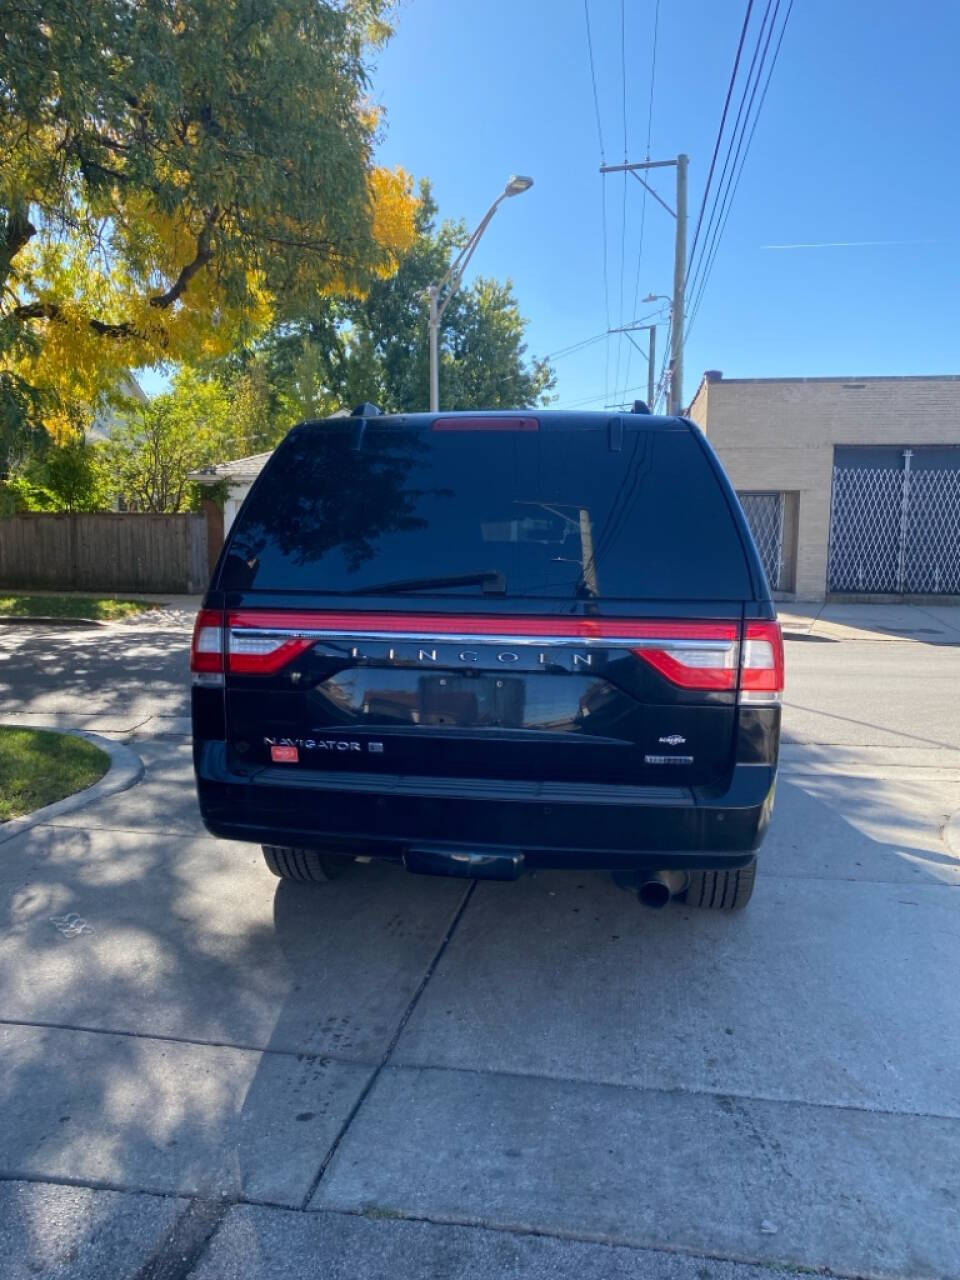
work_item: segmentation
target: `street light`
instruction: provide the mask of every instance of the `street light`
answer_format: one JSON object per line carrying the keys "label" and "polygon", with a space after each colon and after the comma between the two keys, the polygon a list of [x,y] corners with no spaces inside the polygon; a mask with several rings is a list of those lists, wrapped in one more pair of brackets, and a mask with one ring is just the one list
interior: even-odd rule
{"label": "street light", "polygon": [[[486,228],[503,200],[523,193],[533,185],[533,178],[514,174],[509,179],[503,191],[496,199],[438,285],[431,285],[427,291],[429,306],[429,316],[430,412],[439,411],[439,327],[447,306],[461,284],[464,272]],[[440,296],[446,288],[446,293],[441,303]]]}

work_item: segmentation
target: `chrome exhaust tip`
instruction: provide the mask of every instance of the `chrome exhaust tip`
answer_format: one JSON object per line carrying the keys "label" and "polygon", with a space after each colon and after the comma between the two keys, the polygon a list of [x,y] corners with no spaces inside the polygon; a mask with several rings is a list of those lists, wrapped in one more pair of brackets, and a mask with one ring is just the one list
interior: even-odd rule
{"label": "chrome exhaust tip", "polygon": [[640,902],[651,909],[661,909],[669,903],[672,897],[686,890],[688,879],[687,873],[680,871],[661,870],[648,874],[639,886],[638,895]]}

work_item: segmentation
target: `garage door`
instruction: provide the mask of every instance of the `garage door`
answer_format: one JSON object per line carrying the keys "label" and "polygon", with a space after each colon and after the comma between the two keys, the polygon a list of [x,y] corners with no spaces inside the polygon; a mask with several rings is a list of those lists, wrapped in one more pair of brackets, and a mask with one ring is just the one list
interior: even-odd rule
{"label": "garage door", "polygon": [[784,497],[783,492],[739,492],[738,496],[749,524],[771,588],[776,591],[781,585],[783,563]]}
{"label": "garage door", "polygon": [[899,450],[838,450],[834,469],[828,589],[833,592],[887,594],[960,594],[960,449],[905,449]]}

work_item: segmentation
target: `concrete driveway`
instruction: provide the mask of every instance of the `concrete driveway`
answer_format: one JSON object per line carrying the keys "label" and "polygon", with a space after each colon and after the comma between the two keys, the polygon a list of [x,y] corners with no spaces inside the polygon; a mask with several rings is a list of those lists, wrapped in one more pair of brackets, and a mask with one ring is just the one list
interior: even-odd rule
{"label": "concrete driveway", "polygon": [[960,824],[960,647],[914,640],[799,638],[788,645],[787,739],[777,809],[753,904],[729,919],[676,907],[649,913],[605,874],[539,874],[508,886],[425,879],[362,863],[328,886],[277,885],[254,848],[212,840],[200,826],[192,790],[185,693],[187,632],[136,625],[79,632],[0,630],[0,709],[7,722],[78,725],[127,739],[147,765],[138,786],[0,843],[0,1270],[3,1277],[420,1277],[569,1276],[740,1280],[825,1268],[838,1275],[943,1277],[960,1275]]}

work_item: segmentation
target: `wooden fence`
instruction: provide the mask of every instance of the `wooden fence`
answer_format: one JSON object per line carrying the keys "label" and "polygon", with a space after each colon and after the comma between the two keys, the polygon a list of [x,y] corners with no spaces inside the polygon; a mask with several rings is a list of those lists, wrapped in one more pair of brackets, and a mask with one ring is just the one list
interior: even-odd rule
{"label": "wooden fence", "polygon": [[103,514],[26,514],[0,519],[0,588],[171,593],[196,593],[205,590],[209,575],[208,531],[206,518],[195,514],[165,515],[107,513]]}

